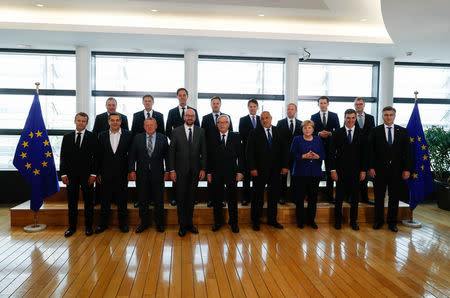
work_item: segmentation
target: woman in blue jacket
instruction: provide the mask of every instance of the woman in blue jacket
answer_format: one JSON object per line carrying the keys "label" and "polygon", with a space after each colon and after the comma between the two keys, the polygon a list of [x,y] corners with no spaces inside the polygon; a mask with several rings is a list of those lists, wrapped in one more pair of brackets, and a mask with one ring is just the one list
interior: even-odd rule
{"label": "woman in blue jacket", "polygon": [[322,175],[322,170],[321,168],[322,162],[325,158],[324,148],[321,139],[317,136],[313,136],[314,128],[314,122],[307,120],[302,123],[303,135],[297,136],[294,138],[290,149],[290,152],[294,160],[293,171],[293,176],[295,188],[294,194],[297,201],[296,208],[297,224],[299,228],[303,228],[303,219],[304,199],[306,194],[308,197],[308,205],[307,209],[308,223],[312,228],[317,229],[318,227],[315,222],[317,199],[320,179]]}

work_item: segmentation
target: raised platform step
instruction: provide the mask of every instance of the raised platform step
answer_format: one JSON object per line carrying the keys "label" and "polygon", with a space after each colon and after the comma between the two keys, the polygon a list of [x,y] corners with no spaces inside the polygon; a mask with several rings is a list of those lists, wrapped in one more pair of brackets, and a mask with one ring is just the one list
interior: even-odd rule
{"label": "raised platform step", "polygon": [[[68,210],[67,203],[62,201],[54,201],[50,200],[45,202],[38,214],[38,222],[53,226],[68,225]],[[34,212],[30,209],[30,202],[28,201],[10,209],[11,215],[11,226],[24,226],[34,222]],[[208,208],[205,203],[200,203],[195,206],[193,222],[197,225],[205,224],[210,225],[214,224],[213,215],[213,208]],[[334,205],[329,203],[321,202],[317,204],[316,223],[334,223]],[[296,223],[295,208],[295,204],[289,202],[284,205],[278,205],[278,221],[281,223]],[[373,222],[374,212],[374,207],[363,203],[359,203],[358,222]],[[166,224],[177,224],[177,211],[175,207],[165,203],[165,218]],[[128,223],[131,225],[139,225],[140,221],[139,216],[139,210],[134,207],[132,203],[128,203],[128,212],[129,216]],[[239,203],[238,216],[239,223],[251,223],[250,216],[250,206],[241,206]],[[400,202],[399,209],[398,220],[409,219],[411,212],[407,203]],[[349,222],[350,205],[344,202],[343,211],[343,218],[344,222]],[[84,207],[81,201],[79,206],[78,225],[84,225]],[[112,206],[111,225],[117,225],[117,210],[114,204]],[[96,206],[94,212],[94,224],[98,225],[100,214],[100,206]],[[225,223],[228,219],[228,213],[227,208],[224,208]],[[266,214],[267,203],[264,207],[264,214]],[[150,217],[154,208],[150,207]],[[387,213],[387,201],[385,207],[385,213]]]}

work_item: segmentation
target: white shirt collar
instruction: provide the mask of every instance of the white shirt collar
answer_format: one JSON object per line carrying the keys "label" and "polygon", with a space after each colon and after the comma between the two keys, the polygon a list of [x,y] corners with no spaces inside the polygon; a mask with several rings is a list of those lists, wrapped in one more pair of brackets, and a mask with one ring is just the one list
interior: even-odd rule
{"label": "white shirt collar", "polygon": [[353,131],[355,127],[356,126],[354,126],[350,128],[349,129],[346,125],[345,127],[346,131],[351,130],[353,133]]}
{"label": "white shirt collar", "polygon": [[112,134],[120,134],[120,136],[122,132],[120,127],[119,130],[117,133],[113,133],[110,129],[109,132],[110,136]]}
{"label": "white shirt collar", "polygon": [[144,109],[143,112],[144,112],[144,116],[147,117],[147,113],[151,113],[150,114],[150,117],[154,116],[153,115],[153,109],[152,109],[148,112]]}
{"label": "white shirt collar", "polygon": [[388,127],[392,127],[393,129],[394,125],[393,123],[391,126],[388,126],[385,124],[383,124],[386,130]]}
{"label": "white shirt collar", "polygon": [[81,133],[81,135],[85,135],[84,134],[86,130],[86,129],[81,130],[83,131],[79,131],[75,130],[75,134],[77,135],[77,133]]}

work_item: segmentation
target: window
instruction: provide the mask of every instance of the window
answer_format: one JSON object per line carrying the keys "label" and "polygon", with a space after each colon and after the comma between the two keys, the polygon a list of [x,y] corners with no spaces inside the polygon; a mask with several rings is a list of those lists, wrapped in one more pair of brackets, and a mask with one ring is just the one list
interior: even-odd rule
{"label": "window", "polygon": [[372,97],[372,78],[373,64],[356,64],[334,63],[309,63],[301,62],[299,66],[299,96],[331,96]]}
{"label": "window", "polygon": [[423,98],[450,99],[450,65],[446,67],[432,66],[408,65],[404,65],[400,64],[395,66],[394,79],[394,97],[414,98],[414,92],[419,91],[418,97]]}
{"label": "window", "polygon": [[76,85],[76,64],[74,52],[68,51],[29,51],[19,52],[15,50],[0,52],[0,89],[0,125],[3,133],[0,137],[0,169],[15,169],[12,163],[15,150],[27,117],[34,97],[35,87],[35,82],[39,82],[41,91],[39,96],[44,122],[49,134],[57,168],[59,167],[59,158],[62,135],[74,128],[73,119],[76,109],[75,89]]}
{"label": "window", "polygon": [[[446,129],[450,129],[450,104],[421,104],[419,99],[419,111],[423,128],[426,129],[433,125],[437,125],[445,127]],[[394,108],[397,110],[395,122],[396,124],[401,126],[406,127],[409,121],[414,105],[413,103],[394,103]]]}

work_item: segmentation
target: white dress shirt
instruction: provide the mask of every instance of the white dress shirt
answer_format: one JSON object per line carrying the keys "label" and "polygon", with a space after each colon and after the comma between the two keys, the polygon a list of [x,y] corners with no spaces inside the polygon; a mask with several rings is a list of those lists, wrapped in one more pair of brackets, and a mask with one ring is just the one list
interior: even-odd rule
{"label": "white dress shirt", "polygon": [[118,129],[120,130],[116,133],[113,133],[110,129],[109,133],[110,137],[110,143],[114,154],[115,153],[116,153],[120,140],[121,134],[121,129]]}
{"label": "white dress shirt", "polygon": [[225,133],[221,133],[219,130],[220,137],[220,141],[222,141],[222,138],[224,134],[225,136],[225,140],[224,138],[225,144],[226,144],[228,136],[228,129]]}
{"label": "white dress shirt", "polygon": [[[179,111],[180,117],[182,117],[183,108],[179,105],[178,107]],[[188,109],[187,104],[184,108],[184,113],[186,113],[187,109]]]}
{"label": "white dress shirt", "polygon": [[[385,123],[384,125],[386,140],[388,143],[388,127]],[[392,143],[394,143],[394,124],[391,124],[393,125],[389,127],[393,127],[391,129]]]}
{"label": "white dress shirt", "polygon": [[295,133],[296,125],[296,119],[295,117],[291,119],[288,117],[287,116],[288,129],[290,129],[291,120],[292,120],[293,126],[293,130]]}
{"label": "white dress shirt", "polygon": [[267,141],[268,139],[268,130],[267,132],[268,128],[270,131],[271,137],[273,141],[272,125],[270,128],[263,127],[264,129],[264,131],[266,135]]}
{"label": "white dress shirt", "polygon": [[345,127],[347,140],[348,138],[348,132],[350,129],[351,133],[350,132],[351,136],[351,141],[353,141],[354,132],[355,130],[355,126],[354,126],[350,128],[349,129],[346,125]]}
{"label": "white dress shirt", "polygon": [[81,131],[79,131],[75,130],[75,143],[78,135],[78,133],[81,133],[80,138],[80,147],[81,145],[82,144],[86,129],[85,129]]}
{"label": "white dress shirt", "polygon": [[328,112],[327,110],[324,114],[324,112],[320,111],[320,120],[322,123],[323,125],[323,116],[325,113],[326,122],[327,124],[328,122]]}
{"label": "white dress shirt", "polygon": [[192,125],[190,128],[185,122],[184,126],[186,135],[186,139],[189,140],[189,128],[193,129],[192,130],[192,141],[194,137],[194,126],[196,125]]}
{"label": "white dress shirt", "polygon": [[144,119],[147,119],[148,118],[147,113],[149,113],[151,118],[152,116],[153,118],[153,110],[151,110],[148,112],[144,109],[143,113],[144,111]]}

